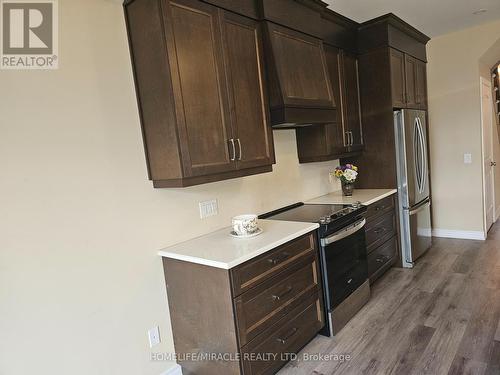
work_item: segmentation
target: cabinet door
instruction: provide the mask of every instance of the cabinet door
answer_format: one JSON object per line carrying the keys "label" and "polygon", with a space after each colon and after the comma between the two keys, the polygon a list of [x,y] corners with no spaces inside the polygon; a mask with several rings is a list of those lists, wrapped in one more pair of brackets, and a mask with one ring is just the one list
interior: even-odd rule
{"label": "cabinet door", "polygon": [[419,109],[427,109],[427,84],[426,67],[426,63],[419,60],[415,60],[416,62],[416,104]]}
{"label": "cabinet door", "polygon": [[167,16],[167,39],[171,71],[178,128],[178,134],[185,176],[197,176],[229,171],[236,169],[235,157],[229,145],[229,140],[233,138],[230,124],[227,95],[227,89],[224,71],[220,26],[217,8],[198,1],[188,0],[165,1]]}
{"label": "cabinet door", "polygon": [[405,73],[406,95],[406,108],[417,108],[417,88],[416,81],[417,67],[417,63],[416,59],[408,55],[405,55]]}
{"label": "cabinet door", "polygon": [[406,93],[405,82],[405,72],[404,68],[405,62],[403,53],[397,50],[393,49],[389,49],[390,57],[391,84],[393,108],[405,108],[406,106],[405,91]]}
{"label": "cabinet door", "polygon": [[[290,106],[297,105],[319,108],[325,107],[330,108],[335,106],[326,65],[322,40],[312,37],[272,23],[267,23],[272,51],[276,66],[279,84],[283,93],[283,103]],[[281,103],[271,103],[272,107]]]}
{"label": "cabinet door", "polygon": [[262,35],[260,24],[256,21],[227,12],[223,12],[223,31],[224,51],[228,83],[231,122],[233,126],[235,137],[236,157],[239,170],[240,169],[269,165],[273,164],[274,160],[272,133],[269,121],[269,114],[267,97],[264,84]]}
{"label": "cabinet door", "polygon": [[345,120],[345,128],[349,135],[348,140],[348,151],[357,151],[362,149],[363,145],[361,119],[359,84],[358,67],[358,61],[356,56],[348,53],[342,52],[342,64],[344,93],[343,97]]}
{"label": "cabinet door", "polygon": [[336,124],[327,124],[325,125],[318,125],[307,127],[300,127],[296,128],[296,136],[298,157],[300,163],[315,162],[329,160],[333,159],[330,154],[329,135],[326,128],[331,125],[336,128]]}
{"label": "cabinet door", "polygon": [[329,154],[343,154],[347,151],[346,147],[348,143],[348,136],[345,121],[344,109],[345,105],[343,98],[342,90],[343,86],[341,82],[343,81],[342,72],[340,68],[341,62],[341,57],[340,50],[331,46],[325,46],[325,51],[326,61],[330,78],[334,99],[337,104],[337,121],[338,122],[326,125],[325,129]]}

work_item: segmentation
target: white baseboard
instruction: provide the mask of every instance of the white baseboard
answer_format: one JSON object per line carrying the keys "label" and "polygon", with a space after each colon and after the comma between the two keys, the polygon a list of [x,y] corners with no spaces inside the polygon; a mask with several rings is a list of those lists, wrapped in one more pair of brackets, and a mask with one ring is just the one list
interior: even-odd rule
{"label": "white baseboard", "polygon": [[182,375],[182,369],[180,365],[177,364],[162,373],[161,375]]}
{"label": "white baseboard", "polygon": [[468,231],[456,230],[440,229],[436,228],[432,230],[432,235],[435,237],[462,239],[481,240],[485,240],[486,238],[484,231]]}

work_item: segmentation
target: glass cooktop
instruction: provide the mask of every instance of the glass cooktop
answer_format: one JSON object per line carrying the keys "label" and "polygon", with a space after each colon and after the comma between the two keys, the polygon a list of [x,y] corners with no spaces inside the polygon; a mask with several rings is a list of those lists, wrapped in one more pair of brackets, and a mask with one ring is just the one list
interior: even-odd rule
{"label": "glass cooktop", "polygon": [[322,224],[334,221],[359,209],[359,206],[343,205],[311,204],[297,203],[297,204],[280,209],[260,216],[261,219],[307,222],[317,222]]}

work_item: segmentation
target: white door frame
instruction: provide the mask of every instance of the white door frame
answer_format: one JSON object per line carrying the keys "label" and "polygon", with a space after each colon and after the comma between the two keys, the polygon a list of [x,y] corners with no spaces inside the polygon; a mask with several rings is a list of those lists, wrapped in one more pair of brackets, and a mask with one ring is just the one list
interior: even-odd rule
{"label": "white door frame", "polygon": [[[482,96],[483,96],[483,84],[489,87],[489,91],[491,98],[493,98],[492,91],[492,86],[491,81],[484,78],[485,77],[480,77],[480,89],[481,133],[481,138],[482,142],[481,146],[481,159],[482,181],[483,207],[483,225],[485,238],[487,237],[487,233],[489,228],[487,228],[487,220],[486,191],[486,172],[484,167],[485,151],[485,142],[489,141],[492,152],[493,154],[493,129],[495,129],[496,123],[493,117],[493,103],[491,103],[491,122],[492,120],[491,133],[488,138],[489,139],[485,139]],[[491,191],[492,191],[493,211],[493,222],[495,222],[497,218],[495,196],[495,170],[493,167],[492,171],[492,175],[493,185]]]}

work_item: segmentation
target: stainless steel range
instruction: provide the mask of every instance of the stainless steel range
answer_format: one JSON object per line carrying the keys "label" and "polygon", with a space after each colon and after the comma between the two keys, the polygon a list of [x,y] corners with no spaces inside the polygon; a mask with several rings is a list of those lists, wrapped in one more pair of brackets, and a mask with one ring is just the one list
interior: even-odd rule
{"label": "stainless steel range", "polygon": [[347,322],[366,302],[370,294],[369,289],[367,265],[367,257],[364,226],[366,222],[364,215],[367,207],[360,205],[324,205],[298,203],[260,216],[260,218],[265,219],[291,221],[316,222],[320,224],[318,231],[323,288],[325,303],[325,315],[327,324],[321,333],[328,336],[336,334]]}

